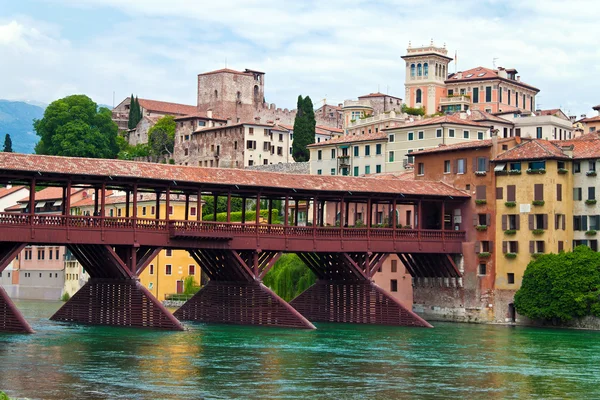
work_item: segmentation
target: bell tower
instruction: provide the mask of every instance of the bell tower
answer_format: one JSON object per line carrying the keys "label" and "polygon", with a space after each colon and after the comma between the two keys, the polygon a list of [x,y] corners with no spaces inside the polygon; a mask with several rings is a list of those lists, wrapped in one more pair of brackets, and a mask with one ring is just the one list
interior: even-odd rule
{"label": "bell tower", "polygon": [[432,39],[429,46],[424,46],[413,48],[410,41],[407,50],[407,54],[401,57],[406,63],[405,86],[405,97],[404,101],[408,106],[413,108],[424,107],[426,114],[433,114],[439,111],[439,99],[445,95],[445,81],[448,75],[448,65],[453,59],[447,56],[446,44],[442,47],[436,47]]}

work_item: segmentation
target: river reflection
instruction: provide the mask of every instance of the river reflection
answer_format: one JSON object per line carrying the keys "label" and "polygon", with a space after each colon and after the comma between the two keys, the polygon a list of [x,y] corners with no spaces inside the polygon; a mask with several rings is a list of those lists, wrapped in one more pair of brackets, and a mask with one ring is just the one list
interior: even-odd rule
{"label": "river reflection", "polygon": [[600,398],[597,377],[600,371],[600,333],[594,332],[437,323],[435,329],[402,328],[321,323],[315,331],[190,324],[186,332],[167,332],[133,329],[82,326],[52,322],[47,319],[61,303],[24,301],[16,303],[37,332],[33,335],[0,335],[0,389],[17,398],[46,399],[89,399],[272,398],[276,399],[321,398],[325,399],[394,398]]}

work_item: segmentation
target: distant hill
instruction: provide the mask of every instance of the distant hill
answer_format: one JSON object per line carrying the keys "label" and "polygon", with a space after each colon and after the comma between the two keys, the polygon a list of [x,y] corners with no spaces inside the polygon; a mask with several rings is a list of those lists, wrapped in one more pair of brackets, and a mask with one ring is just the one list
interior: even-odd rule
{"label": "distant hill", "polygon": [[33,120],[42,118],[44,113],[44,108],[24,102],[16,101],[0,100],[0,151],[4,141],[4,137],[6,133],[10,134],[15,152],[26,153],[33,153],[35,145],[39,138],[35,133],[33,129]]}

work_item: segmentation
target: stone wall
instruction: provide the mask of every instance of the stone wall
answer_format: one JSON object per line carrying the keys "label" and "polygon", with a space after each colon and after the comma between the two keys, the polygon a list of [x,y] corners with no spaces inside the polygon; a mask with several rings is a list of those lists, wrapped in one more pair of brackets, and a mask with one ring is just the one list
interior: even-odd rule
{"label": "stone wall", "polygon": [[309,162],[297,162],[293,163],[287,163],[264,165],[258,165],[247,167],[245,169],[260,171],[272,172],[294,174],[309,174],[310,172]]}

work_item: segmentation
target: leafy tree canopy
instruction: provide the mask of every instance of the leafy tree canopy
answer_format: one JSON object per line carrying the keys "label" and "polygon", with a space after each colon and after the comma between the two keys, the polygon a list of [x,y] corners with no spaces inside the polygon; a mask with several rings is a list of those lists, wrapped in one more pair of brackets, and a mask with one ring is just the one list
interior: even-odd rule
{"label": "leafy tree canopy", "polygon": [[272,289],[279,296],[286,301],[290,301],[296,297],[305,290],[315,283],[316,277],[312,272],[300,259],[296,254],[283,254],[273,267],[267,274],[264,279],[264,284]]}
{"label": "leafy tree canopy", "polygon": [[37,154],[98,158],[115,158],[119,150],[117,143],[118,127],[112,120],[111,111],[106,108],[98,108],[97,104],[85,95],[73,95],[52,102],[46,109],[42,119],[34,121],[34,128],[40,139],[35,149]]}
{"label": "leafy tree canopy", "polygon": [[5,137],[4,143],[3,152],[13,152],[12,144],[12,140],[10,134],[6,134]]}
{"label": "leafy tree canopy", "polygon": [[600,253],[592,251],[588,246],[578,246],[571,252],[544,255],[533,261],[528,265],[523,277],[522,285],[515,295],[514,300],[516,310],[521,314],[535,320],[569,321],[574,318],[590,315],[600,316]]}
{"label": "leafy tree canopy", "polygon": [[415,108],[409,107],[404,103],[402,105],[401,111],[409,115],[418,116],[424,116],[425,114],[425,109],[422,107]]}
{"label": "leafy tree canopy", "polygon": [[164,116],[158,120],[156,124],[149,129],[148,134],[148,142],[150,153],[158,161],[163,155],[167,155],[171,158],[174,148],[174,144],[176,123],[173,116]]}
{"label": "leafy tree canopy", "polygon": [[309,161],[310,153],[307,146],[315,142],[315,135],[316,121],[312,101],[308,95],[304,99],[301,95],[298,97],[297,108],[297,112],[294,123],[293,132],[294,138],[292,146],[292,156],[296,162],[302,162]]}

